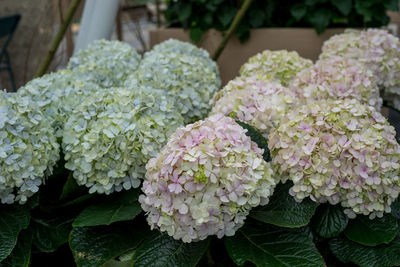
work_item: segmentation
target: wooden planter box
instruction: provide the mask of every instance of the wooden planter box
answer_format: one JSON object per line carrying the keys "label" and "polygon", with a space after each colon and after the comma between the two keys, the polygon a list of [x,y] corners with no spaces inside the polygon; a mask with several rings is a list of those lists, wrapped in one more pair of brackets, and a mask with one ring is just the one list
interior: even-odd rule
{"label": "wooden planter box", "polygon": [[[240,67],[253,55],[266,49],[275,50],[279,50],[284,49],[297,51],[301,56],[311,59],[315,61],[320,53],[323,42],[333,35],[344,32],[344,28],[328,29],[321,35],[317,35],[314,29],[308,28],[264,28],[260,29],[252,29],[250,38],[247,42],[242,44],[235,35],[229,41],[225,49],[218,60],[219,67],[223,85],[238,75]],[[161,42],[171,38],[190,42],[190,38],[188,32],[180,28],[168,28],[150,31],[150,43],[151,47]],[[209,51],[211,56],[216,49],[222,38],[221,33],[215,30],[211,30],[204,35],[198,45]]]}

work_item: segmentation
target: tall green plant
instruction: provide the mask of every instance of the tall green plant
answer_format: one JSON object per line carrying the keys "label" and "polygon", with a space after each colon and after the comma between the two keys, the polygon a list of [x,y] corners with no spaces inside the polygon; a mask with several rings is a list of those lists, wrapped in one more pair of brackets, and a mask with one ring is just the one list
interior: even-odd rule
{"label": "tall green plant", "polygon": [[[303,0],[299,1],[283,0],[254,0],[243,19],[235,31],[241,41],[244,42],[250,37],[250,29],[264,27],[313,27],[318,33],[322,33],[327,27],[377,27],[385,25],[389,22],[389,18],[386,14],[387,10],[398,10],[398,1],[396,0],[319,0]],[[171,26],[176,26],[185,28],[190,30],[190,37],[194,42],[198,42],[206,31],[213,28],[219,31],[226,31],[232,22],[234,17],[241,5],[243,1],[239,0],[180,0],[176,1],[168,0],[165,16]]]}

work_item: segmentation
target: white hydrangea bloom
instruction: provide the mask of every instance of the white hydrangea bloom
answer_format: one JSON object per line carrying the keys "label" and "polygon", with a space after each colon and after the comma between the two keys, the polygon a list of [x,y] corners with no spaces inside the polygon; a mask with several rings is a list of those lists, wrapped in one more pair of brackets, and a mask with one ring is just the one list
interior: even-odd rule
{"label": "white hydrangea bloom", "polygon": [[183,42],[175,39],[169,39],[157,45],[156,45],[151,49],[152,53],[168,53],[172,52],[173,53],[184,54],[193,56],[200,57],[207,59],[211,61],[209,54],[207,51],[194,45],[187,42]]}
{"label": "white hydrangea bloom", "polygon": [[152,229],[157,228],[176,239],[182,239],[184,243],[206,239],[209,235],[216,235],[220,238],[234,235],[236,230],[242,226],[251,208],[267,204],[276,184],[269,163],[264,161],[262,155],[263,151],[245,134],[246,130],[242,128],[233,120],[219,113],[204,120],[177,129],[161,152],[146,165],[147,172],[142,188],[144,194],[139,197],[139,201],[147,215],[147,220]]}
{"label": "white hydrangea bloom", "polygon": [[148,160],[156,155],[176,128],[183,124],[183,119],[174,106],[174,101],[168,97],[163,91],[146,88],[125,89],[119,88],[110,88],[110,89],[94,94],[74,110],[66,123],[63,138],[63,145],[66,163],[65,167],[73,171],[73,175],[79,185],[84,185],[90,188],[89,192],[105,193],[107,194],[124,189],[128,190],[132,187],[138,187],[145,174],[145,165]]}
{"label": "white hydrangea bloom", "polygon": [[297,101],[295,93],[283,86],[278,81],[266,82],[258,80],[254,77],[238,77],[229,82],[221,91],[217,93],[214,99],[218,99],[215,103],[210,114],[220,113],[253,126],[256,129],[267,139],[269,133],[273,128],[277,127],[281,119],[290,109],[293,104]]}
{"label": "white hydrangea bloom", "polygon": [[374,73],[375,81],[379,88],[385,92],[384,99],[393,104],[400,109],[400,43],[399,39],[385,30],[379,29],[369,29],[364,31],[348,30],[341,34],[332,37],[323,44],[321,58],[326,58],[340,56],[352,58],[362,63]]}
{"label": "white hydrangea bloom", "polygon": [[339,99],[348,98],[354,98],[363,103],[373,106],[380,112],[382,100],[379,96],[379,89],[375,82],[374,74],[361,63],[350,58],[340,57],[332,57],[317,61],[315,65],[298,73],[292,81],[290,86],[292,90],[296,92],[299,98],[305,100],[299,102],[306,102],[310,99],[314,101],[329,98]]}
{"label": "white hydrangea bloom", "polygon": [[0,91],[0,195],[1,203],[6,203],[11,204],[15,202],[22,204],[26,202],[28,198],[38,191],[46,176],[51,174],[54,166],[59,158],[59,146],[53,134],[53,130],[49,122],[45,119],[37,105],[28,98],[19,96],[17,94]]}
{"label": "white hydrangea bloom", "polygon": [[395,130],[375,108],[362,104],[355,99],[338,100],[328,99],[297,107],[282,120],[279,127],[271,131],[269,138],[268,145],[271,152],[273,166],[284,182],[289,178],[294,184],[289,193],[301,202],[306,196],[318,202],[340,203],[345,209],[345,213],[353,219],[357,214],[369,215],[371,219],[376,216],[381,217],[384,212],[391,212],[390,205],[398,197],[400,190],[400,181],[399,177],[400,167],[400,147],[395,138]]}
{"label": "white hydrangea bloom", "polygon": [[74,108],[84,101],[89,96],[90,96],[97,91],[102,90],[99,86],[89,81],[83,80],[83,77],[77,77],[72,71],[66,70],[62,70],[55,73],[48,74],[38,78],[34,79],[18,90],[18,95],[22,97],[30,97],[38,106],[44,115],[50,122],[55,131],[56,137],[61,137],[65,122]]}
{"label": "white hydrangea bloom", "polygon": [[83,76],[87,79],[105,88],[122,86],[129,75],[133,73],[138,68],[141,58],[141,56],[127,43],[116,41],[98,40],[81,50],[71,58],[68,64],[68,68],[76,72],[78,76]]}
{"label": "white hydrangea bloom", "polygon": [[282,85],[287,86],[290,82],[293,77],[300,71],[304,69],[312,66],[312,61],[308,59],[302,58],[297,52],[293,51],[279,50],[274,51],[268,50],[262,51],[264,52],[259,53],[252,57],[241,67],[240,71],[240,75],[245,77],[257,75],[259,79],[270,80],[275,80],[279,81]]}
{"label": "white hydrangea bloom", "polygon": [[184,118],[186,123],[195,121],[206,116],[210,108],[209,102],[213,95],[220,87],[221,83],[216,63],[208,58],[199,57],[172,52],[159,53],[155,52],[147,52],[139,67],[138,71],[133,74],[127,82],[127,86],[134,87],[141,85],[146,85],[166,91],[177,100],[175,105]]}

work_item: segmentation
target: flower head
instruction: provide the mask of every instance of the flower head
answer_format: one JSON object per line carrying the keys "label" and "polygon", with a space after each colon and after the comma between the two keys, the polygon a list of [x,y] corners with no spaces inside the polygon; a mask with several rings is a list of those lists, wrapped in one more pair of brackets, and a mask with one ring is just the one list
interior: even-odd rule
{"label": "flower head", "polygon": [[276,51],[266,50],[261,53],[259,53],[252,57],[241,67],[240,72],[241,76],[252,76],[256,75],[259,79],[270,80],[276,80],[286,87],[289,84],[292,78],[300,71],[313,65],[311,60],[300,57],[297,52],[293,51],[290,52],[285,50],[278,50]]}
{"label": "flower head", "polygon": [[271,129],[277,127],[281,118],[288,112],[295,101],[295,93],[284,87],[279,82],[266,82],[258,80],[254,77],[237,77],[226,85],[221,91],[217,93],[214,99],[217,99],[212,109],[211,114],[220,113],[246,123],[257,129],[266,139]]}
{"label": "flower head", "polygon": [[192,44],[187,42],[183,42],[176,39],[169,39],[167,40],[154,46],[149,54],[156,53],[173,53],[182,54],[204,58],[210,61],[211,60],[208,52],[207,51]]}
{"label": "flower head", "polygon": [[168,51],[163,53],[155,51],[146,53],[137,72],[134,73],[127,82],[128,86],[148,85],[154,88],[164,90],[170,95],[177,99],[176,104],[177,108],[184,118],[186,123],[195,121],[206,116],[209,110],[209,102],[214,93],[218,90],[221,84],[216,63],[209,58],[195,56]]}
{"label": "flower head", "polygon": [[181,239],[185,242],[202,240],[211,235],[216,235],[220,238],[225,235],[232,236],[242,225],[251,208],[267,203],[272,193],[276,183],[269,165],[262,157],[262,150],[244,133],[247,132],[231,119],[219,113],[204,120],[177,129],[161,152],[146,165],[147,173],[142,189],[144,194],[138,197],[143,209],[147,214],[147,219],[152,228],[158,228],[176,239]]}
{"label": "flower head", "polygon": [[139,186],[145,172],[145,165],[148,160],[156,155],[176,128],[184,123],[180,114],[175,110],[174,101],[168,97],[164,92],[150,88],[137,88],[133,89],[112,88],[94,94],[74,110],[66,123],[63,138],[63,145],[67,169],[73,170],[73,175],[79,185],[84,185],[90,188],[89,193],[110,193]]}
{"label": "flower head", "polygon": [[38,191],[40,186],[48,175],[52,173],[53,167],[59,158],[59,146],[54,136],[52,127],[40,111],[39,107],[27,97],[22,97],[16,94],[0,91],[0,195],[1,203],[6,203],[10,204],[16,202],[22,204],[26,202],[28,198]]}
{"label": "flower head", "polygon": [[321,59],[313,66],[299,72],[293,80],[290,86],[297,94],[299,98],[308,101],[309,99],[318,100],[329,98],[339,99],[348,98],[354,98],[363,103],[373,106],[379,111],[382,104],[382,100],[379,96],[379,89],[375,82],[373,73],[364,66],[364,64],[350,58],[340,57],[333,57],[325,59]]}
{"label": "flower head", "polygon": [[371,219],[377,216],[382,216],[384,212],[390,212],[390,205],[398,197],[400,190],[399,168],[400,154],[400,147],[395,138],[395,132],[383,116],[372,107],[360,103],[355,99],[347,99],[339,100],[327,99],[297,107],[282,120],[280,126],[271,132],[268,144],[271,152],[273,166],[280,175],[283,181],[290,179],[294,184],[290,191],[296,200],[300,201],[307,197],[318,202],[340,203],[345,209],[345,213],[350,217],[360,214],[369,215]]}
{"label": "flower head", "polygon": [[18,95],[22,97],[28,97],[32,99],[52,126],[54,128],[56,137],[61,137],[65,122],[75,107],[81,103],[95,92],[101,90],[99,86],[90,81],[84,80],[84,77],[77,77],[72,71],[66,70],[62,70],[55,73],[47,74],[41,77],[34,79],[22,87],[18,91]]}
{"label": "flower head", "polygon": [[400,106],[399,90],[400,86],[400,43],[399,39],[385,30],[379,29],[369,29],[362,31],[357,31],[353,30],[344,32],[343,34],[335,35],[325,42],[322,48],[322,53],[319,58],[326,58],[340,56],[354,59],[364,64],[368,69],[372,71],[375,78],[375,81],[381,90],[385,90],[385,94],[384,99],[393,102]]}
{"label": "flower head", "polygon": [[141,57],[129,44],[117,41],[98,40],[95,41],[87,47],[81,50],[71,58],[68,64],[68,69],[73,70],[77,76],[82,76],[104,88],[114,87],[118,87],[123,85],[128,76],[134,72],[138,68]]}

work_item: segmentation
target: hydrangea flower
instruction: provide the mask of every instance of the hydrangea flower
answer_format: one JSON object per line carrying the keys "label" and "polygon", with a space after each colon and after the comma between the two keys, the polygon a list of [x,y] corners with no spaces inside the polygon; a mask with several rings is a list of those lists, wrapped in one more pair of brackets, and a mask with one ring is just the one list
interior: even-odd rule
{"label": "hydrangea flower", "polygon": [[141,58],[141,57],[129,44],[117,41],[97,40],[85,48],[80,50],[77,54],[72,57],[69,62],[67,68],[74,71],[79,76],[83,76],[104,88],[115,87],[122,86],[129,75],[133,73],[138,68]]}
{"label": "hydrangea flower", "polygon": [[151,53],[171,53],[169,52],[188,55],[192,56],[201,57],[207,59],[208,61],[212,61],[210,58],[209,53],[205,50],[187,42],[183,42],[175,39],[169,39],[157,45],[156,45],[152,48]]}
{"label": "hydrangea flower", "polygon": [[166,142],[168,138],[175,130],[179,126],[183,125],[183,119],[174,106],[174,101],[168,97],[163,91],[147,88],[124,89],[120,88],[111,88],[95,94],[75,109],[69,118],[65,126],[63,138],[63,145],[66,163],[65,167],[73,171],[73,175],[79,185],[84,185],[90,188],[88,193],[110,193],[124,189],[128,190],[133,187],[138,187],[145,174],[145,165],[149,159],[155,156]]}
{"label": "hydrangea flower", "polygon": [[271,131],[268,144],[271,153],[273,167],[281,176],[283,182],[290,179],[294,184],[289,193],[299,202],[308,197],[317,202],[328,202],[333,205],[339,203],[345,208],[345,212],[350,218],[354,218],[357,214],[369,215],[371,219],[376,216],[381,217],[384,212],[391,212],[390,207],[393,201],[398,197],[400,190],[399,168],[400,148],[395,138],[395,130],[375,108],[362,104],[355,99],[348,99],[338,100],[328,99],[297,107],[282,120],[279,127]]}
{"label": "hydrangea flower", "polygon": [[185,242],[202,240],[211,235],[216,235],[220,238],[234,235],[235,231],[242,226],[251,208],[266,204],[273,192],[276,182],[272,175],[272,171],[269,164],[263,160],[262,155],[263,151],[245,134],[246,130],[242,128],[233,120],[219,113],[204,120],[177,129],[161,152],[146,165],[147,172],[142,188],[144,194],[139,197],[139,201],[147,215],[147,220],[152,229],[157,228],[176,239],[181,239]]}
{"label": "hydrangea flower", "polygon": [[55,73],[48,74],[38,78],[34,79],[18,90],[18,95],[22,97],[29,97],[36,103],[44,115],[50,122],[55,131],[56,137],[61,137],[65,122],[74,108],[95,92],[101,90],[99,86],[89,81],[84,80],[83,77],[77,77],[72,71],[66,70],[62,70]]}
{"label": "hydrangea flower", "polygon": [[352,30],[332,37],[323,44],[321,58],[326,58],[339,55],[345,57],[352,58],[362,63],[373,72],[377,84],[381,90],[385,90],[385,99],[392,103],[394,95],[396,106],[400,106],[400,43],[399,39],[385,30],[379,29],[367,29],[369,30],[359,31]]}
{"label": "hydrangea flower", "polygon": [[36,104],[26,97],[21,97],[16,94],[0,91],[0,195],[1,203],[11,204],[15,202],[22,204],[26,202],[28,198],[38,191],[46,176],[52,173],[53,167],[59,158],[59,146],[53,134],[53,130],[50,124],[44,117]]}
{"label": "hydrangea flower", "polygon": [[261,53],[259,53],[249,59],[248,62],[243,65],[240,70],[240,76],[251,76],[256,75],[260,79],[275,80],[279,81],[282,85],[287,86],[290,82],[293,77],[300,71],[313,65],[312,61],[308,59],[302,58],[298,53],[294,51],[278,50],[276,51],[266,50]]}
{"label": "hydrangea flower", "polygon": [[186,123],[192,122],[204,117],[209,111],[209,102],[213,95],[220,87],[221,83],[216,63],[210,59],[172,52],[159,53],[155,52],[147,52],[138,69],[130,78],[126,84],[131,87],[146,85],[166,91],[170,95],[177,99],[176,106],[183,116]]}
{"label": "hydrangea flower", "polygon": [[254,127],[267,139],[271,129],[277,127],[281,118],[287,113],[296,99],[294,92],[284,87],[279,82],[266,82],[258,80],[254,77],[238,77],[231,81],[218,93],[221,97],[215,96],[214,99],[218,99],[215,103],[210,114],[220,113],[246,123]]}
{"label": "hydrangea flower", "polygon": [[361,63],[350,58],[338,57],[331,57],[333,58],[321,59],[315,65],[298,73],[291,83],[291,88],[296,92],[299,97],[305,100],[311,99],[315,100],[319,100],[327,98],[341,99],[346,98],[354,98],[363,103],[374,106],[379,112],[382,104],[382,100],[379,96],[379,89],[375,82],[373,73],[369,70]]}

